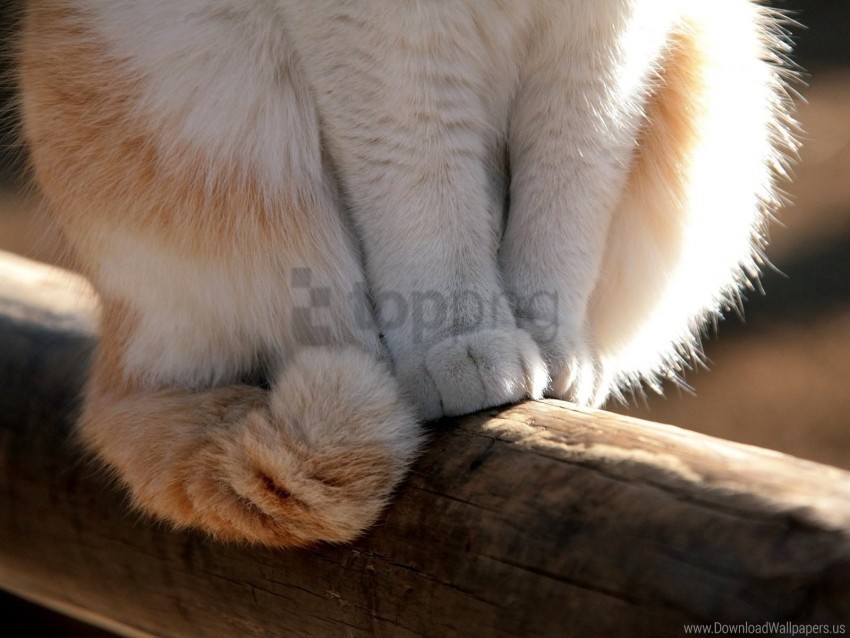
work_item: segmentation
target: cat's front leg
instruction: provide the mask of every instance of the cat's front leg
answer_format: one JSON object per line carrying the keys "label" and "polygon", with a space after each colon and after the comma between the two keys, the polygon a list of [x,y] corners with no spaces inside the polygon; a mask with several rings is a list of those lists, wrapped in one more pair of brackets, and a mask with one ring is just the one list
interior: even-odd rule
{"label": "cat's front leg", "polygon": [[[474,114],[447,124],[446,114],[436,107],[419,112],[404,104],[408,112],[392,116],[378,112],[372,121],[358,121],[336,138],[336,159],[361,237],[368,282],[378,325],[391,354],[395,374],[427,419],[462,414],[531,397],[541,397],[548,376],[534,340],[519,328],[501,282],[497,262],[497,240],[502,210],[502,192],[494,192],[485,164],[485,147],[476,127],[481,123]],[[368,131],[375,121],[381,122],[382,130]]]}
{"label": "cat's front leg", "polygon": [[[535,28],[536,39],[531,43],[511,121],[509,144],[511,172],[510,211],[499,257],[507,288],[515,306],[518,321],[535,339],[542,351],[552,379],[546,394],[594,405],[603,401],[610,387],[588,321],[589,308],[600,274],[612,230],[612,220],[633,158],[636,133],[641,121],[641,84],[652,71],[652,62],[662,42],[663,20],[647,29],[641,38],[629,37],[635,17],[629,3],[604,1],[548,12]],[[656,8],[660,18],[662,2]]]}
{"label": "cat's front leg", "polygon": [[[363,328],[351,291],[363,281],[361,264],[341,220],[341,206],[322,164],[319,130],[308,92],[266,5],[228,13],[202,3],[172,2],[164,13],[142,3],[84,3],[57,1],[31,3],[25,19],[21,61],[22,114],[35,174],[101,297],[103,313],[99,340],[76,433],[127,487],[137,507],[177,526],[199,528],[217,538],[279,546],[352,540],[372,524],[415,456],[419,445],[418,422],[381,356],[378,331]],[[244,383],[266,378],[268,389]]]}
{"label": "cat's front leg", "polygon": [[[364,234],[365,259],[377,321],[393,360],[395,374],[427,419],[462,414],[531,397],[540,398],[548,376],[534,340],[518,327],[498,275],[496,253],[496,213],[491,206],[492,194],[486,191],[487,178],[480,163],[438,152],[442,156],[426,159],[421,166],[384,170],[381,180],[386,185],[409,182],[400,188],[388,188],[366,196],[358,218]],[[450,166],[443,173],[442,162]]]}
{"label": "cat's front leg", "polygon": [[660,377],[677,377],[684,363],[698,356],[700,328],[735,298],[742,283],[758,274],[766,211],[776,206],[775,183],[783,152],[795,145],[789,134],[784,72],[776,62],[786,50],[776,16],[750,0],[696,1],[640,0],[630,3],[602,0],[548,13],[530,54],[512,120],[510,147],[512,177],[509,221],[500,256],[507,287],[516,304],[518,318],[542,348],[553,378],[547,394],[595,405],[642,381],[657,389]]}
{"label": "cat's front leg", "polygon": [[366,4],[306,3],[291,11],[298,48],[313,61],[304,69],[312,83],[324,128],[324,139],[360,239],[368,284],[380,332],[390,352],[396,377],[427,419],[460,414],[541,395],[547,375],[535,341],[518,327],[498,269],[497,251],[504,204],[504,179],[500,185],[492,159],[501,141],[502,116],[494,117],[495,101],[496,92],[486,85],[491,55],[476,19],[480,16],[464,3],[435,3],[414,11],[407,3],[386,3],[380,17],[369,15]]}

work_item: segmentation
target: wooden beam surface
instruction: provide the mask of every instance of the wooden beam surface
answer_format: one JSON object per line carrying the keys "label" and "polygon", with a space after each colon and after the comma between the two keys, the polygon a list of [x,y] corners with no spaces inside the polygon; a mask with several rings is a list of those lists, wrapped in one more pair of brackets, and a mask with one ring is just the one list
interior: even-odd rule
{"label": "wooden beam surface", "polygon": [[534,402],[434,424],[427,450],[377,526],[355,544],[288,551],[216,543],[192,533],[176,533],[127,511],[125,495],[74,444],[71,424],[95,339],[96,298],[79,277],[6,254],[0,258],[0,586],[129,634],[181,636],[682,636],[685,623],[850,623],[850,473],[772,452],[555,401]]}

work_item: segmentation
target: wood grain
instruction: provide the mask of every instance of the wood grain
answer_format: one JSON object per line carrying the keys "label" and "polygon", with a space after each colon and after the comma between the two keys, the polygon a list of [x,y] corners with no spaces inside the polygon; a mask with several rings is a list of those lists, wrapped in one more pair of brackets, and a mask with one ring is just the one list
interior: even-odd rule
{"label": "wood grain", "polygon": [[95,334],[96,299],[79,277],[9,255],[0,255],[0,538],[0,586],[126,633],[178,636],[578,636],[599,635],[682,636],[684,623],[785,621],[850,625],[850,474],[830,467],[661,425],[550,401],[530,403],[434,424],[428,448],[377,527],[352,546],[283,551],[215,543],[195,534],[175,533],[127,511],[125,495],[73,444],[72,420]]}

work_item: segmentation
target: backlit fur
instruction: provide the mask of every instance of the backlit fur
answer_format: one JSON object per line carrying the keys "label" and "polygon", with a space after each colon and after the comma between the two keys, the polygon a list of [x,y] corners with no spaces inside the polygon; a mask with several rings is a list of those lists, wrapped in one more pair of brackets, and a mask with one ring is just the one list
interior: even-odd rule
{"label": "backlit fur", "polygon": [[[697,352],[699,328],[735,299],[742,282],[757,275],[765,216],[776,203],[775,183],[791,141],[780,59],[785,52],[776,17],[750,0],[405,0],[37,0],[28,8],[21,51],[22,109],[36,177],[103,301],[102,336],[80,426],[82,437],[128,486],[139,508],[177,525],[203,528],[218,537],[281,545],[350,540],[371,524],[419,449],[418,421],[546,395],[597,405],[645,381],[654,386]],[[242,382],[259,374],[270,380],[268,391]]]}

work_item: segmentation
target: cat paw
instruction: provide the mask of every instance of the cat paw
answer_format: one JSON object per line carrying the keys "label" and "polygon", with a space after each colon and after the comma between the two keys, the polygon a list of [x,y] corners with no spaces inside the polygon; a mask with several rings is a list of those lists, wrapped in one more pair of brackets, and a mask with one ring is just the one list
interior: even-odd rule
{"label": "cat paw", "polygon": [[[391,493],[412,462],[421,439],[413,408],[402,400],[395,381],[383,365],[359,351],[332,351],[317,349],[303,351],[293,359],[269,394],[254,388],[219,388],[217,394],[221,423],[184,431],[167,447],[169,457],[155,471],[148,467],[150,482],[128,481],[140,507],[180,526],[200,528],[219,539],[245,541],[273,546],[301,546],[319,541],[342,542],[353,540],[376,520]],[[239,393],[252,392],[249,407]]]}
{"label": "cat paw", "polygon": [[[319,540],[337,542],[352,540],[375,521],[391,492],[404,475],[418,445],[418,426],[410,406],[401,401],[396,383],[382,365],[357,351],[331,352],[316,349],[303,352],[291,362],[272,393],[268,414],[253,413],[239,431],[225,435],[217,449],[217,462],[224,476],[205,511],[222,512],[217,503],[227,502],[226,519],[240,535],[258,534],[261,540],[287,539],[288,546]],[[203,492],[208,485],[198,485]]]}
{"label": "cat paw", "polygon": [[608,392],[606,384],[602,381],[602,371],[601,364],[598,359],[581,347],[573,347],[569,353],[563,352],[560,348],[555,352],[545,351],[544,357],[548,361],[551,372],[551,380],[545,391],[545,396],[570,401],[584,406],[599,407],[605,402]]}
{"label": "cat paw", "polygon": [[528,334],[518,329],[488,329],[446,338],[431,345],[414,354],[401,357],[396,362],[396,374],[402,386],[412,397],[426,420],[471,413],[485,408],[516,402],[526,398],[541,399],[548,380],[546,367],[535,343]]}
{"label": "cat paw", "polygon": [[549,382],[544,391],[544,396],[569,401],[586,406],[599,407],[604,403],[609,393],[609,384],[604,380],[601,362],[591,346],[580,338],[571,338],[560,335],[553,338],[551,334],[537,332],[532,325],[525,326],[539,347],[543,359],[549,371]]}

